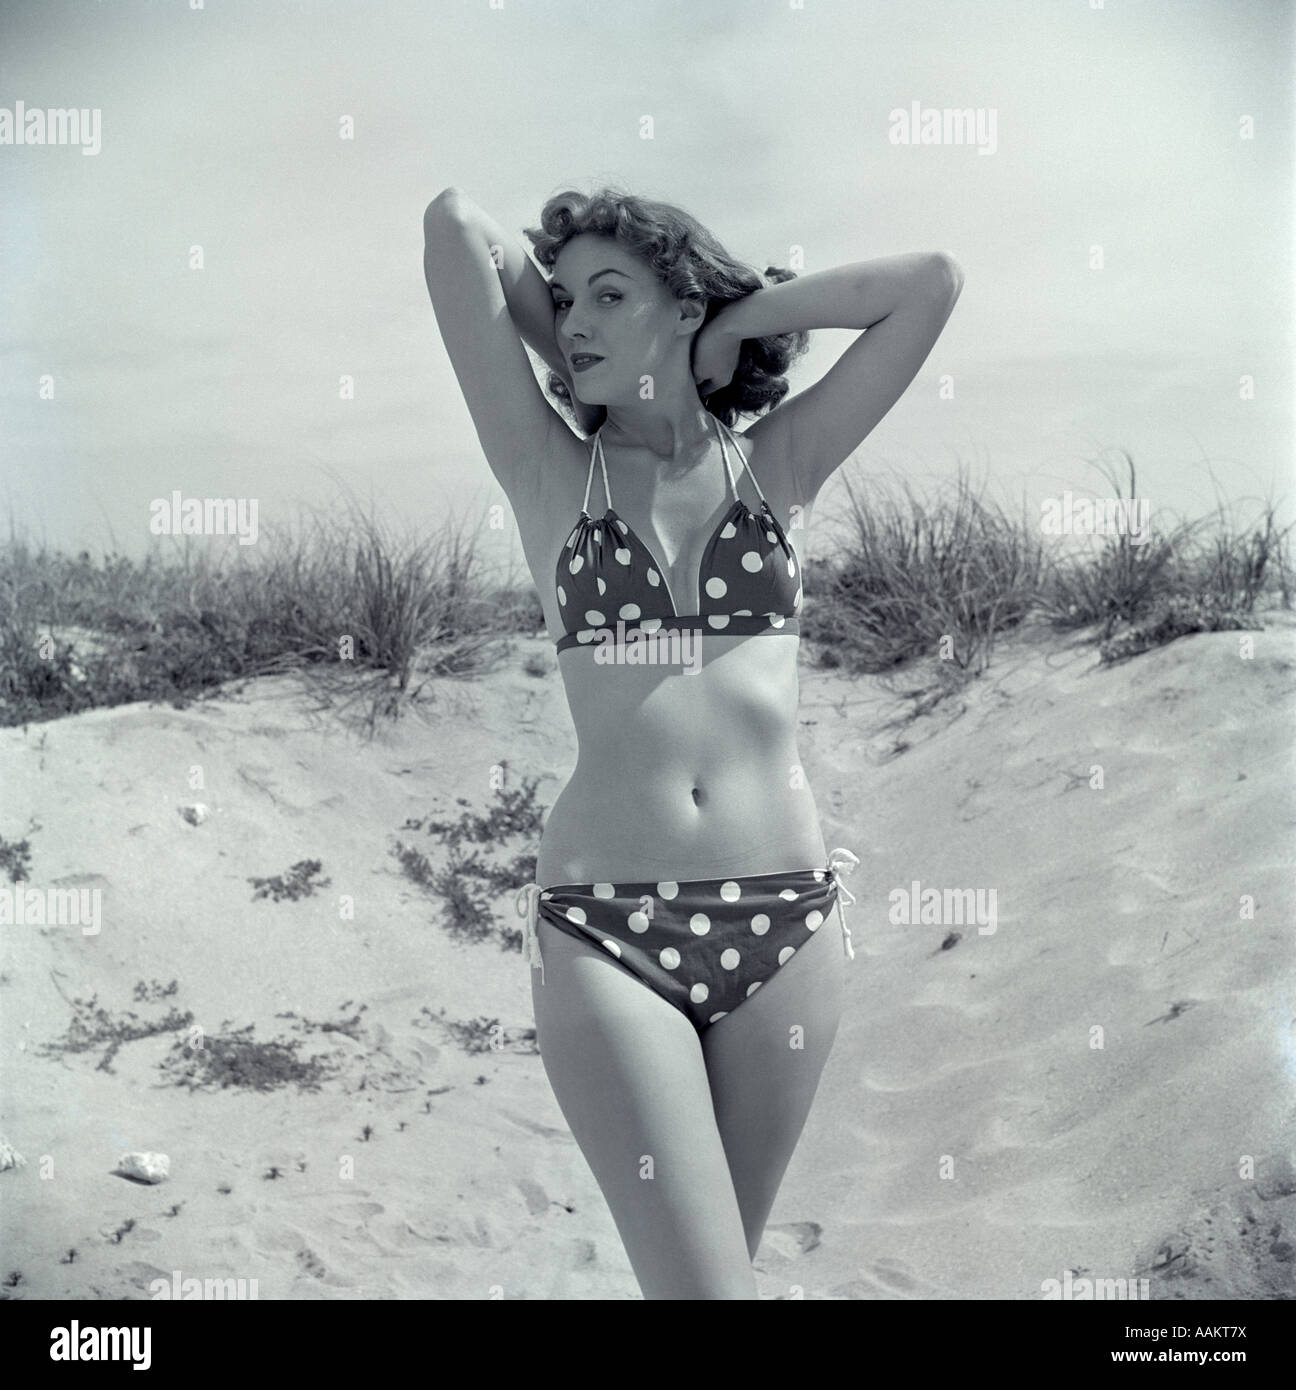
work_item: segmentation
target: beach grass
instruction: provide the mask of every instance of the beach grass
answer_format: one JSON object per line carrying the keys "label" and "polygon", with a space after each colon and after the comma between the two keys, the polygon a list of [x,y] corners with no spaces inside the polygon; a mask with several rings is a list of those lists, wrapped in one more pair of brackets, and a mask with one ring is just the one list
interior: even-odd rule
{"label": "beach grass", "polygon": [[408,694],[417,675],[463,675],[482,669],[491,642],[526,619],[484,581],[476,536],[447,525],[428,537],[409,539],[352,506],[333,516],[313,516],[293,530],[268,534],[250,551],[225,538],[186,538],[139,561],[116,553],[69,556],[12,534],[0,550],[0,722],[7,725],[40,721],[87,709],[143,700],[182,704],[235,680],[295,670],[354,675],[359,672],[381,677],[381,691],[396,697]]}
{"label": "beach grass", "polygon": [[[1046,536],[1025,509],[1016,517],[975,491],[964,471],[956,480],[922,496],[910,485],[871,480],[857,488],[846,478],[849,505],[837,544],[826,563],[808,567],[802,633],[819,647],[818,664],[844,667],[853,673],[883,673],[921,658],[939,662],[945,685],[956,685],[981,673],[989,663],[997,636],[1032,618],[1059,632],[1076,631],[1095,644],[1105,665],[1194,632],[1260,627],[1256,614],[1266,603],[1292,606],[1291,525],[1279,525],[1274,501],[1224,504],[1197,520],[1167,519],[1161,508],[1145,538],[1128,530],[1091,535]],[[1127,478],[1103,468],[1113,498],[1138,499],[1136,468],[1126,453]]]}
{"label": "beach grass", "polygon": [[[369,724],[400,711],[428,676],[478,676],[501,660],[501,638],[538,635],[545,621],[533,587],[490,582],[476,535],[450,522],[432,535],[409,539],[351,505],[242,549],[228,538],[186,538],[139,561],[116,553],[65,555],[12,534],[0,548],[0,724],[11,727],[136,700],[184,704],[240,679],[297,670],[361,695]],[[847,500],[831,545],[806,568],[802,624],[807,660],[857,673],[887,672],[919,660],[935,665],[945,685],[955,687],[986,669],[997,637],[1031,618],[1095,643],[1104,662],[1123,660],[1189,632],[1254,627],[1265,604],[1291,605],[1290,525],[1279,525],[1274,502],[1221,504],[1209,517],[1167,524],[1161,511],[1145,540],[1129,534],[1045,537],[1036,516],[1012,514],[978,494],[961,471],[957,481],[921,495],[913,486],[846,478]],[[1136,497],[1135,464],[1126,456],[1128,479],[1108,478],[1116,496]],[[526,656],[531,676],[553,669]]]}

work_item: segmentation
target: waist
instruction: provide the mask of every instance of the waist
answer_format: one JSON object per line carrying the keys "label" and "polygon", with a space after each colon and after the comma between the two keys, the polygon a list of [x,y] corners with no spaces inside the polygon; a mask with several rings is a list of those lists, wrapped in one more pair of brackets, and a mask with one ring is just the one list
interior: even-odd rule
{"label": "waist", "polygon": [[777,760],[779,767],[797,761],[798,643],[716,637],[685,667],[630,660],[631,649],[569,654],[558,661],[578,744],[578,765],[592,777],[603,775],[614,785],[669,785],[691,776],[708,777],[729,769]]}
{"label": "waist", "polygon": [[544,884],[661,879],[679,880],[779,872],[789,868],[820,866],[826,853],[812,792],[798,766],[794,746],[696,772],[678,764],[665,768],[624,768],[581,762],[551,808],[544,826],[537,862],[537,879]]}
{"label": "waist", "polygon": [[618,621],[601,627],[576,629],[559,638],[555,645],[559,652],[578,646],[603,647],[643,647],[645,655],[651,653],[657,664],[687,663],[689,653],[682,650],[689,640],[696,644],[709,635],[737,636],[750,635],[773,635],[800,636],[799,619],[795,616],[775,615],[732,615],[713,614],[672,616]]}
{"label": "waist", "polygon": [[540,871],[552,882],[596,881],[610,874],[632,879],[657,874],[672,878],[781,870],[799,861],[815,865],[822,850],[815,811],[797,748],[798,643],[713,638],[695,673],[651,664],[601,664],[607,657],[571,654],[559,662],[578,742],[577,764],[571,779],[550,810],[541,844]]}

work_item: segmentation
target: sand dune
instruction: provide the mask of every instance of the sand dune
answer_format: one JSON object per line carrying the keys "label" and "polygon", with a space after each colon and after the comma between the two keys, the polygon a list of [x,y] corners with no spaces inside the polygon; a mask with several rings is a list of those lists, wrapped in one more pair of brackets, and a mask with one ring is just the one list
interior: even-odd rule
{"label": "sand dune", "polygon": [[[542,805],[551,804],[575,757],[558,675],[527,676],[522,662],[553,649],[541,639],[518,641],[499,671],[478,681],[433,681],[423,716],[387,726],[369,743],[293,678],[260,681],[188,709],[121,707],[0,734],[0,835],[31,841],[30,886],[100,889],[102,927],[0,926],[1,1133],[27,1162],[0,1174],[6,1297],[147,1298],[156,1278],[256,1279],[259,1298],[638,1298],[604,1202],[556,1107],[534,1047],[527,969],[517,951],[450,938],[437,900],[404,876],[389,850],[401,838],[444,865],[445,849],[406,820],[490,808],[492,768],[507,761],[509,787],[535,776]],[[1041,1299],[1047,1280],[1148,1278],[1151,1298],[1296,1296],[1296,1179],[1291,1166],[1294,1067],[1291,730],[1296,680],[1296,628],[1279,616],[1243,660],[1236,632],[1192,636],[1108,670],[1088,647],[1026,632],[1001,646],[987,677],[914,720],[880,682],[802,666],[801,744],[828,842],[859,853],[850,918],[857,948],[839,1040],[756,1262],[764,1297]],[[319,1088],[189,1090],[174,1081],[197,1068],[187,1028],[217,1039],[245,1026],[330,1061]],[[889,893],[921,885],[995,890],[995,927],[890,921]],[[112,1021],[193,1014],[187,1026],[108,1047],[61,1051],[78,1006],[93,995]],[[318,859],[317,887],[296,898],[255,897],[251,882]],[[171,1177],[151,1187],[112,1174],[128,1149],[169,1154]],[[447,1021],[498,1020],[498,1048],[468,1052]],[[515,931],[512,894],[497,895],[497,927]],[[536,845],[517,841],[485,851],[498,864]],[[178,808],[199,803],[208,811],[192,825]]]}

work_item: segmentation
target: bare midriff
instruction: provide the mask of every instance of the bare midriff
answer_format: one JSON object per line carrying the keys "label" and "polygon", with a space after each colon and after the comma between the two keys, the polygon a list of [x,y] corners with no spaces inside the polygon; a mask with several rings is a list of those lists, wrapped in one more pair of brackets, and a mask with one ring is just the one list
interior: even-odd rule
{"label": "bare midriff", "polygon": [[679,664],[641,665],[597,663],[593,649],[572,647],[558,657],[578,741],[577,767],[547,816],[538,853],[537,880],[542,886],[598,882],[701,879],[823,867],[826,853],[813,796],[801,768],[796,739],[798,699],[797,637],[790,634],[737,636],[703,632],[697,642],[696,674]]}
{"label": "bare midriff", "polygon": [[[797,745],[799,636],[792,633],[730,635],[703,629],[692,647],[694,671],[682,664],[639,665],[596,659],[596,648],[581,644],[556,653],[577,738],[577,766],[547,814],[538,851],[536,880],[541,886],[726,877],[825,867],[826,852],[812,793],[802,770]],[[618,512],[667,565],[665,580],[689,613],[696,613],[702,549],[731,500],[718,439],[688,476],[656,487],[634,471],[651,467],[649,456],[608,451]],[[563,623],[553,586],[554,564],[578,514],[589,468],[589,445],[561,431],[535,504],[519,511],[522,538],[552,639],[563,635]],[[765,467],[763,484],[773,506],[786,518],[791,500],[777,486],[786,470],[771,460]],[[740,435],[753,470],[761,466],[751,439]],[[747,481],[743,492],[753,506],[753,485]]]}

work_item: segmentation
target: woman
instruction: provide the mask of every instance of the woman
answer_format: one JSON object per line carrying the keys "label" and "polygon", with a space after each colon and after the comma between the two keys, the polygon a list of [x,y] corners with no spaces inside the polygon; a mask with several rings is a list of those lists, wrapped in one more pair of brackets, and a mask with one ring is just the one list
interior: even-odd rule
{"label": "woman", "polygon": [[[757,1298],[752,1260],[836,1033],[844,988],[842,956],[821,926],[835,905],[850,952],[837,875],[859,861],[844,848],[828,856],[796,745],[801,557],[790,537],[804,535],[820,487],[901,396],[941,332],[961,289],[962,272],[945,253],[904,254],[796,277],[772,270],[767,281],[736,261],[685,211],[614,190],[550,198],[531,237],[548,284],[517,243],[457,188],[446,188],[425,212],[425,273],[437,320],[489,465],[511,502],[557,657],[578,738],[578,764],[544,824],[535,882],[521,891],[539,1046],[557,1101],[604,1194],[645,1298]],[[865,330],[818,383],[786,402],[783,372],[817,326]],[[593,443],[578,440],[536,384],[521,338],[553,368],[550,389],[567,401]],[[744,433],[729,429],[740,413],[760,416]]]}

